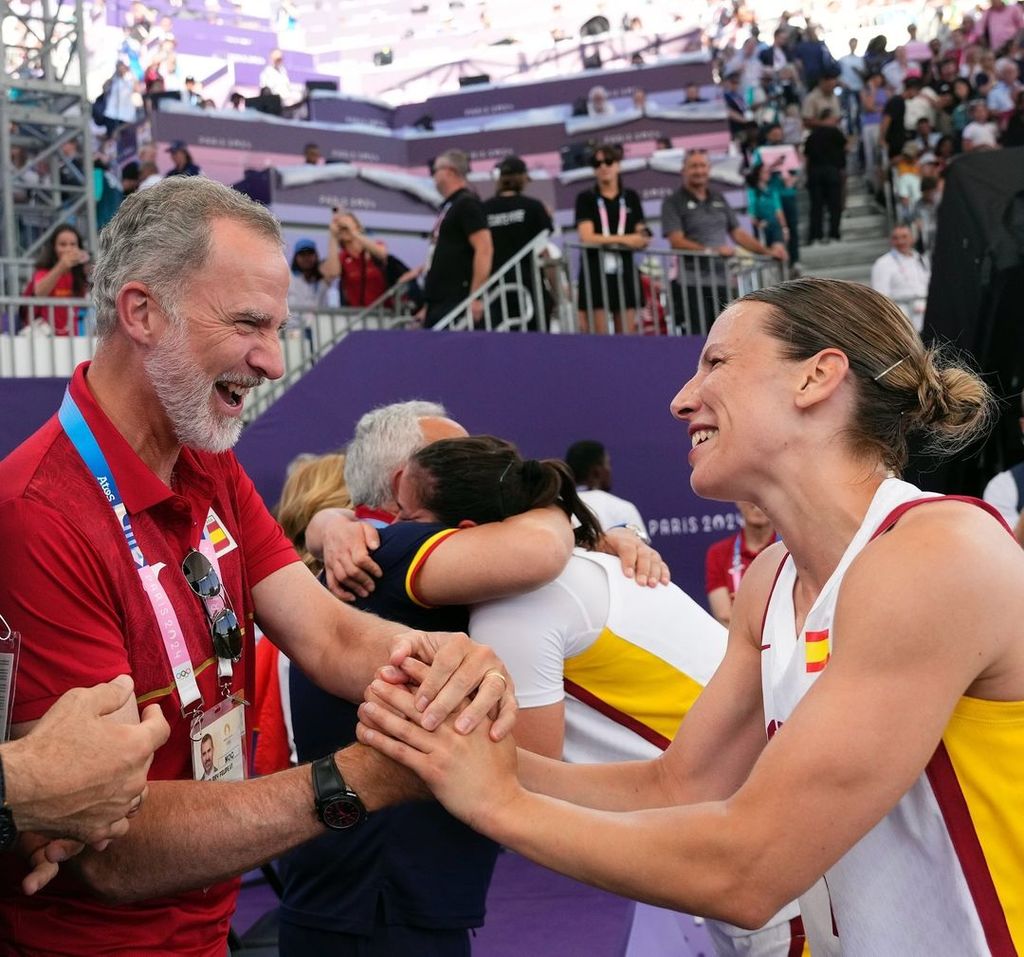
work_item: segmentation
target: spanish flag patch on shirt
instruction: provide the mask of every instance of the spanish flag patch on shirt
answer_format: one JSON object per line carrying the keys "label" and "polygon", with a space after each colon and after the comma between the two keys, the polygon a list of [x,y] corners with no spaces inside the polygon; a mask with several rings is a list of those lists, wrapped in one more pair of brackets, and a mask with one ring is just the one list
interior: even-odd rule
{"label": "spanish flag patch on shirt", "polygon": [[238,545],[215,512],[211,507],[208,514],[205,527],[205,534],[213,546],[215,553],[218,557],[236,548]]}
{"label": "spanish flag patch on shirt", "polygon": [[805,660],[807,673],[813,673],[823,671],[830,658],[829,630],[825,629],[820,631],[805,631]]}

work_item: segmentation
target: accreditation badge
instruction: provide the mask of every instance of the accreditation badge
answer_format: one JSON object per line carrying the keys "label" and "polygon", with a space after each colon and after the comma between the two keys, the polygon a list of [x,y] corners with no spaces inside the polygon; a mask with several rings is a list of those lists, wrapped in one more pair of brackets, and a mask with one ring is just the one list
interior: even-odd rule
{"label": "accreditation badge", "polygon": [[191,742],[194,779],[198,781],[240,781],[246,778],[245,719],[245,706],[239,695],[225,699],[196,718],[191,728]]}
{"label": "accreditation badge", "polygon": [[9,739],[15,687],[21,643],[20,633],[12,630],[4,619],[0,615],[0,743]]}
{"label": "accreditation badge", "polygon": [[603,267],[606,275],[616,275],[622,270],[622,264],[621,255],[617,253],[603,253]]}

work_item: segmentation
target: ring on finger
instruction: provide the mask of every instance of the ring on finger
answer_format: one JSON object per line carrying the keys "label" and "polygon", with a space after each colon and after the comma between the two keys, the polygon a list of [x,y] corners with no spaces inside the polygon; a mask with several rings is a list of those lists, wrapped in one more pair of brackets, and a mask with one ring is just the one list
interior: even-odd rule
{"label": "ring on finger", "polygon": [[490,676],[493,676],[501,680],[504,687],[507,691],[508,683],[504,675],[498,669],[489,669],[483,676],[482,680]]}

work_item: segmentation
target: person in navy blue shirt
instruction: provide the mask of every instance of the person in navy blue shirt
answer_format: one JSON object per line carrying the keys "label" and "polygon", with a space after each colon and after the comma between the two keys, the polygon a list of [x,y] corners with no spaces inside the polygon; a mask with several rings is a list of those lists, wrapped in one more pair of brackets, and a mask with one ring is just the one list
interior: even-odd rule
{"label": "person in navy blue shirt", "polygon": [[[486,897],[498,847],[459,822],[433,801],[376,811],[354,830],[328,834],[286,855],[280,862],[283,885],[279,946],[282,957],[346,957],[463,957],[470,954],[469,929],[483,925]],[[574,481],[537,462],[525,480],[518,469],[507,477],[511,518],[464,529],[404,520],[379,529],[380,545],[372,554],[382,573],[369,596],[355,600],[358,607],[415,629],[466,631],[468,624],[467,602],[535,588],[556,576],[569,558],[574,540],[566,512],[589,517],[575,493]],[[312,761],[355,739],[356,706],[320,690],[308,676],[293,666],[290,671],[291,713],[298,761]]]}

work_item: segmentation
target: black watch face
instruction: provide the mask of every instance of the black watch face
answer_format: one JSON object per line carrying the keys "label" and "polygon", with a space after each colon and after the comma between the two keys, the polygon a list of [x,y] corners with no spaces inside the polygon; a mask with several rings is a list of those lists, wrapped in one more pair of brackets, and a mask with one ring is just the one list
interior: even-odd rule
{"label": "black watch face", "polygon": [[322,818],[325,825],[333,830],[342,830],[350,828],[359,823],[365,814],[361,803],[354,799],[346,796],[342,796],[327,801],[322,807]]}

